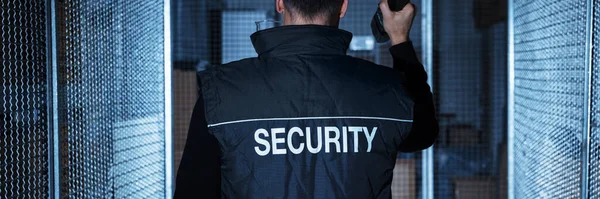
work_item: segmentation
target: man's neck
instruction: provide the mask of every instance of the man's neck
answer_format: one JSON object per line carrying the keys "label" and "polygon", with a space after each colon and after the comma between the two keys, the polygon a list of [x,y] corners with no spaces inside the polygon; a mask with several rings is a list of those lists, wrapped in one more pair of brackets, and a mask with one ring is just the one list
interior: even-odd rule
{"label": "man's neck", "polygon": [[318,25],[327,26],[338,27],[338,23],[333,24],[328,22],[328,20],[319,18],[319,19],[308,20],[300,17],[292,17],[288,15],[286,15],[285,17],[284,15],[283,25]]}

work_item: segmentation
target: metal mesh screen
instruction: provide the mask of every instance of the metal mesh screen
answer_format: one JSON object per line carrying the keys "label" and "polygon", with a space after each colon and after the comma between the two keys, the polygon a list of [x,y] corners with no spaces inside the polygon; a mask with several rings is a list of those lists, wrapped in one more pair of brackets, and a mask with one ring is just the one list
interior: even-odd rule
{"label": "metal mesh screen", "polygon": [[124,1],[120,1],[122,8],[121,12],[122,18],[121,29],[123,45],[121,47],[123,56],[120,74],[120,90],[116,92],[121,94],[118,106],[120,119],[114,130],[115,156],[114,160],[115,178],[115,198],[162,198],[165,194],[165,127],[164,50],[164,34],[163,11],[164,7],[163,0]]}
{"label": "metal mesh screen", "polygon": [[66,198],[160,198],[165,196],[165,166],[164,63],[163,0],[128,1],[122,0],[98,1],[64,0],[56,1],[59,75],[59,116],[61,152],[61,194]]}
{"label": "metal mesh screen", "polygon": [[186,142],[189,127],[192,114],[198,95],[198,89],[196,75],[196,67],[200,70],[205,68],[205,64],[209,64],[210,43],[209,40],[211,32],[209,30],[211,23],[208,18],[211,8],[221,3],[216,1],[195,1],[176,0],[171,1],[172,9],[171,15],[172,23],[172,35],[173,47],[172,45],[173,73],[172,91],[173,97],[173,122],[174,168],[177,173]]}
{"label": "metal mesh screen", "polygon": [[47,98],[47,84],[46,71],[47,63],[46,52],[47,48],[46,41],[46,7],[44,1],[34,0],[2,0],[0,4],[0,14],[2,27],[1,32],[2,43],[0,49],[2,68],[0,72],[1,79],[0,90],[0,198],[47,198],[49,193],[48,159]]}
{"label": "metal mesh screen", "polygon": [[507,167],[506,154],[506,131],[505,110],[507,103],[506,87],[507,79],[506,73],[507,69],[506,55],[507,49],[507,5],[501,1],[455,0],[434,1],[433,24],[434,33],[433,38],[433,72],[434,92],[437,104],[438,117],[440,124],[440,134],[434,147],[433,168],[435,198],[506,198],[507,176],[505,171]]}
{"label": "metal mesh screen", "polygon": [[[178,165],[185,144],[191,111],[197,96],[195,72],[213,66],[257,55],[250,41],[250,35],[256,31],[255,21],[268,19],[275,20],[281,20],[281,16],[275,12],[275,2],[271,0],[224,0],[196,1],[174,0],[173,5],[173,42],[173,54],[174,80],[173,84],[174,90],[174,117],[178,119],[174,123],[175,166]],[[416,198],[420,195],[421,157],[420,153],[414,154],[400,154],[394,173],[394,182],[392,190],[395,198]],[[349,1],[348,10],[345,18],[341,20],[340,28],[352,32],[356,41],[367,41],[372,34],[370,28],[371,20],[378,6],[378,1],[364,1]],[[371,49],[364,49],[364,43],[357,43],[358,47],[347,51],[349,55],[365,59],[377,63],[388,66],[392,66],[392,59],[388,50],[389,44],[374,45]],[[419,10],[415,19],[411,34],[411,38],[419,56],[421,53],[421,15],[422,10]],[[420,9],[421,5],[421,0],[410,1]]]}
{"label": "metal mesh screen", "polygon": [[593,47],[594,50],[592,59],[593,63],[592,72],[592,93],[591,97],[592,101],[591,112],[591,122],[590,151],[589,180],[590,186],[589,191],[591,199],[600,198],[600,0],[594,0],[594,12]]}
{"label": "metal mesh screen", "polygon": [[516,198],[576,198],[580,196],[581,156],[581,142],[583,118],[585,76],[586,0],[562,1],[546,1],[514,0],[514,11],[515,66],[514,142],[514,185]]}

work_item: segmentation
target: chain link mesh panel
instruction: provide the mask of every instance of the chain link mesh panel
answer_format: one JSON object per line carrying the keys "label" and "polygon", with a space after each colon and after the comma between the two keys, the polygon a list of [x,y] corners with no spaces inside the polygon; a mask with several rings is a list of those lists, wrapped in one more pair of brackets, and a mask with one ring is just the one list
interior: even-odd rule
{"label": "chain link mesh panel", "polygon": [[114,142],[115,146],[115,198],[162,198],[165,194],[165,124],[164,53],[164,7],[163,0],[140,0],[136,1],[124,0],[119,1],[122,7],[121,13],[123,40],[123,57],[120,75],[120,90],[116,93],[122,93],[119,100],[120,118],[115,130]]}
{"label": "chain link mesh panel", "polygon": [[581,141],[583,129],[584,96],[586,60],[585,56],[586,20],[586,0],[555,1],[514,0],[515,73],[514,136],[514,185],[516,198],[576,198],[580,196],[581,157]]}
{"label": "chain link mesh panel", "polygon": [[2,43],[0,49],[2,64],[0,86],[0,198],[47,198],[49,193],[48,159],[47,98],[47,87],[46,68],[47,64],[46,51],[46,7],[44,1],[34,0],[1,0],[0,5],[0,14],[2,27],[1,32]]}
{"label": "chain link mesh panel", "polygon": [[165,196],[165,185],[164,72],[164,46],[163,1],[159,0],[130,1],[120,0],[103,1],[57,0],[57,28],[59,44],[59,116],[61,152],[61,194],[66,198],[161,198]]}
{"label": "chain link mesh panel", "polygon": [[589,198],[593,199],[600,198],[600,0],[594,0],[594,11],[593,48],[593,55],[592,62],[593,60],[592,75],[592,91],[591,122],[590,151],[589,180],[590,186],[589,190],[590,196]]}

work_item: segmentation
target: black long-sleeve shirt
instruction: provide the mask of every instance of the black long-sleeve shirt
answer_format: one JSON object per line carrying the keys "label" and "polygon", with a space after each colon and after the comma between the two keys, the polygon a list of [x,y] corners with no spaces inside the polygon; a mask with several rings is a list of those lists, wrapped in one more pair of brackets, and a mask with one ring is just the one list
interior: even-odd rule
{"label": "black long-sleeve shirt", "polygon": [[[201,94],[196,103],[192,116],[187,140],[177,176],[176,185],[175,198],[220,198],[221,194],[221,174],[220,163],[221,153],[218,141],[214,136],[210,135],[204,113],[204,100]],[[419,62],[413,47],[412,42],[405,42],[389,48],[393,58],[393,67],[403,75],[405,80],[404,83],[406,88],[414,101],[414,113],[412,129],[409,135],[400,146],[399,150],[402,152],[412,152],[426,149],[434,143],[439,131],[438,123],[435,114],[433,99],[430,87],[427,83],[427,75],[422,64]]]}

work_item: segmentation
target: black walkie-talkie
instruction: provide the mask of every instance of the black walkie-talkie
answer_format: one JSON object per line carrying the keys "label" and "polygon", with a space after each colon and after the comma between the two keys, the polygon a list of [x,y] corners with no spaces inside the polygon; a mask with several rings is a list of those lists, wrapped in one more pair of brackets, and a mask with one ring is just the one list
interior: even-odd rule
{"label": "black walkie-talkie", "polygon": [[[383,17],[380,8],[378,8],[375,15],[372,20],[371,25],[372,32],[375,39],[378,43],[384,43],[390,40],[389,36],[385,30],[384,28],[383,21]],[[390,9],[395,12],[395,11],[399,11],[403,9],[410,1],[411,0],[388,0],[388,4]]]}

